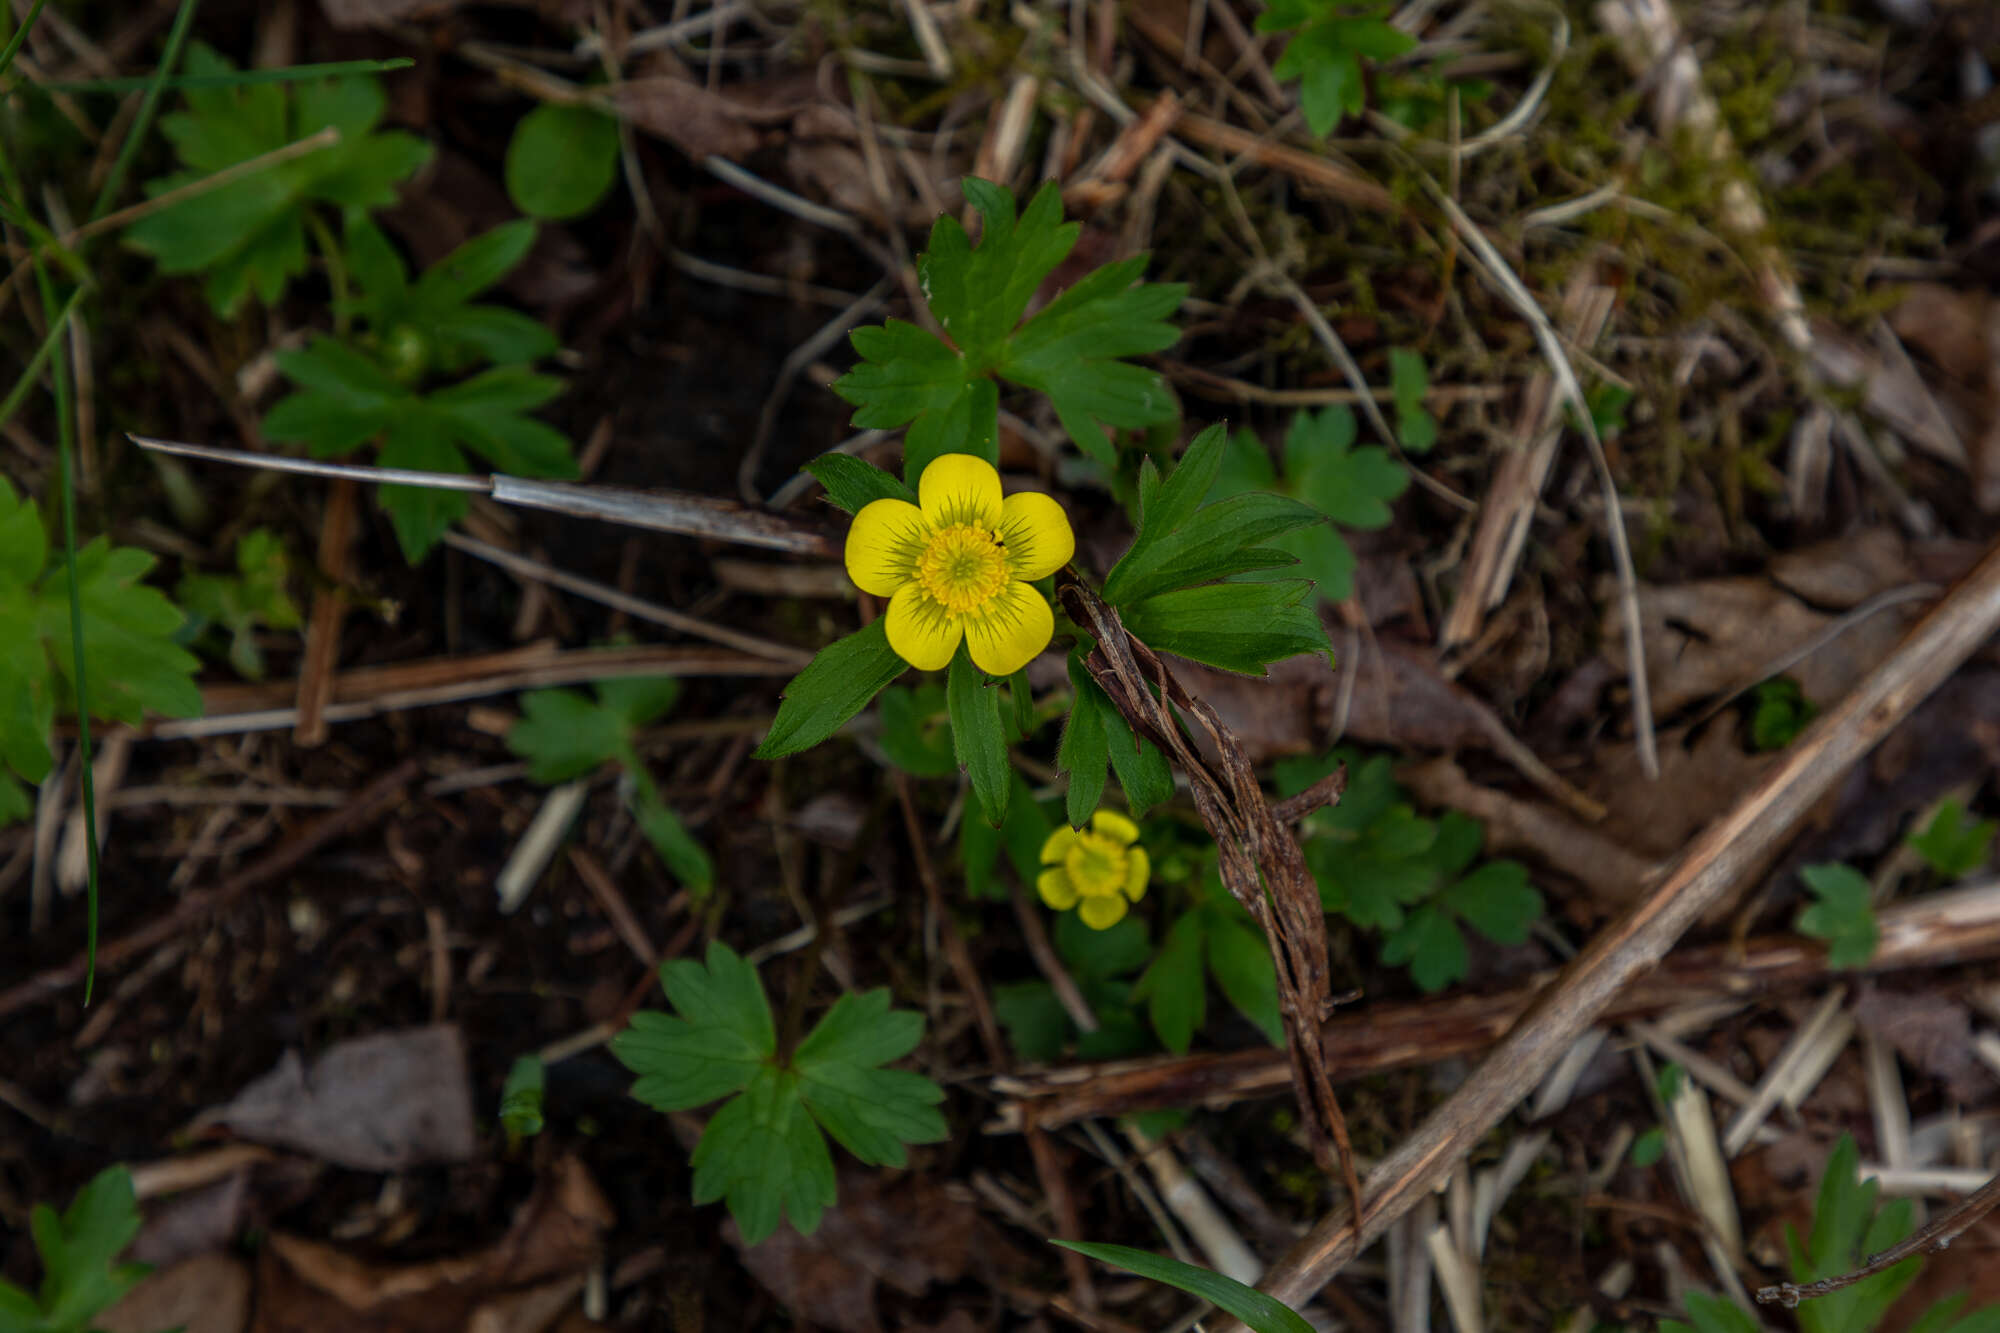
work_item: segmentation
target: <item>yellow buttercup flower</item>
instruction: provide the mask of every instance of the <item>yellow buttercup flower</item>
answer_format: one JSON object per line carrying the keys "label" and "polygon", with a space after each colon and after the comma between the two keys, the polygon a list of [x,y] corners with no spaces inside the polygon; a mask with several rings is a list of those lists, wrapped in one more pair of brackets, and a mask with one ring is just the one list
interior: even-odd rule
{"label": "yellow buttercup flower", "polygon": [[885,628],[889,644],[902,659],[922,671],[948,666],[963,638],[976,665],[991,675],[1010,675],[1046,648],[1054,631],[1050,604],[1028,583],[1062,568],[1074,554],[1074,536],[1063,510],[1049,495],[1022,491],[1003,498],[997,469],[978,456],[946,453],[931,461],[918,480],[918,505],[890,497],[870,502],[856,515],[844,548],[849,578],[864,591],[889,598]]}
{"label": "yellow buttercup flower", "polygon": [[1137,902],[1145,892],[1151,868],[1146,850],[1137,844],[1138,828],[1129,818],[1107,809],[1094,812],[1088,829],[1078,830],[1063,824],[1045,841],[1040,857],[1043,867],[1036,886],[1043,901],[1053,910],[1062,911],[1076,906],[1084,923],[1096,930],[1108,929],[1126,914],[1128,902]]}

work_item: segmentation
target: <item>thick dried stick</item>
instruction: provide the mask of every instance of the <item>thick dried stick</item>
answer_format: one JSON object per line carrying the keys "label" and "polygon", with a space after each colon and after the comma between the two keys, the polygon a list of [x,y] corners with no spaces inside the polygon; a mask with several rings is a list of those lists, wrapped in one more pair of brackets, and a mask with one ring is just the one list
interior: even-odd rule
{"label": "thick dried stick", "polygon": [[[1334,1148],[1343,1180],[1356,1206],[1362,1198],[1343,1113],[1333,1092],[1318,1032],[1333,1008],[1323,912],[1317,886],[1293,832],[1269,807],[1241,744],[1206,703],[1190,695],[1151,650],[1128,634],[1114,609],[1067,570],[1058,576],[1057,594],[1074,621],[1089,626],[1097,641],[1085,665],[1135,731],[1153,741],[1186,773],[1198,813],[1218,847],[1220,876],[1232,895],[1264,929],[1274,962],[1293,1082],[1316,1155],[1324,1169],[1331,1168]],[[1219,775],[1183,736],[1171,710],[1176,709],[1206,730],[1222,765]],[[1338,794],[1338,785],[1324,782],[1313,790],[1324,799]]]}
{"label": "thick dried stick", "polygon": [[[191,892],[175,907],[152,922],[97,949],[96,963],[101,970],[116,966],[128,958],[153,949],[198,920],[226,906],[245,893],[290,871],[326,844],[363,826],[392,807],[421,770],[420,762],[411,758],[362,789],[349,804],[316,820],[303,831],[212,890]],[[0,993],[0,1018],[49,997],[83,979],[89,967],[88,956],[83,954]]]}
{"label": "thick dried stick", "polygon": [[1370,1241],[1420,1199],[1534,1086],[1632,979],[1658,962],[1677,938],[1732,887],[1771,845],[1790,834],[1801,817],[1873,746],[2000,627],[2000,548],[1995,548],[1903,641],[1895,653],[1795,742],[1780,765],[1695,840],[1659,887],[1599,933],[1507,1035],[1474,1074],[1371,1174],[1364,1207],[1325,1218],[1267,1277],[1263,1290],[1293,1305],[1302,1304]]}
{"label": "thick dried stick", "polygon": [[1862,1266],[1855,1271],[1801,1285],[1789,1281],[1759,1289],[1755,1296],[1759,1303],[1777,1303],[1795,1309],[1801,1300],[1816,1298],[1861,1281],[1891,1267],[1912,1256],[1945,1250],[1955,1238],[2000,1204],[2000,1175],[1995,1176],[1949,1211],[1895,1245],[1868,1257]]}
{"label": "thick dried stick", "polygon": [[[1286,1057],[1268,1049],[1223,1054],[1151,1057],[1000,1076],[990,1086],[1004,1101],[987,1127],[992,1132],[1009,1132],[1030,1118],[1053,1129],[1086,1117],[1115,1116],[1179,1105],[1220,1105],[1281,1092],[1289,1085]],[[1348,1012],[1328,1022],[1321,1032],[1328,1063],[1337,1083],[1481,1052],[1506,1033],[1552,979],[1548,977],[1499,994],[1457,994]],[[1597,1018],[1603,1024],[1617,1023],[1686,1006],[1811,988],[1833,975],[1823,943],[1786,934],[1677,951],[1614,998]],[[2000,881],[1887,906],[1879,912],[1880,943],[1863,974],[1953,966],[2000,957]]]}

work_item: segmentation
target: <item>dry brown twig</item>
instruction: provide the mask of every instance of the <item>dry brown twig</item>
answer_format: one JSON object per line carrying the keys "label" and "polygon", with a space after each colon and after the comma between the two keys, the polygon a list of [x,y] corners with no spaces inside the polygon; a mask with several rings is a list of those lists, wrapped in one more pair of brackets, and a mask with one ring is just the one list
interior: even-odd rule
{"label": "dry brown twig", "polygon": [[[1198,813],[1219,848],[1219,871],[1225,886],[1265,931],[1274,962],[1293,1085],[1317,1156],[1326,1170],[1337,1148],[1339,1170],[1352,1201],[1362,1199],[1343,1114],[1334,1094],[1318,1032],[1333,1008],[1324,920],[1318,889],[1294,834],[1268,804],[1240,742],[1206,703],[1190,695],[1154,653],[1127,633],[1116,612],[1067,569],[1058,575],[1057,594],[1066,612],[1097,639],[1085,665],[1136,733],[1158,745],[1186,775]],[[1220,758],[1218,773],[1180,732],[1172,709],[1201,725]],[[1338,783],[1324,782],[1312,790],[1323,799],[1339,796]],[[1295,819],[1310,811],[1289,807]]]}

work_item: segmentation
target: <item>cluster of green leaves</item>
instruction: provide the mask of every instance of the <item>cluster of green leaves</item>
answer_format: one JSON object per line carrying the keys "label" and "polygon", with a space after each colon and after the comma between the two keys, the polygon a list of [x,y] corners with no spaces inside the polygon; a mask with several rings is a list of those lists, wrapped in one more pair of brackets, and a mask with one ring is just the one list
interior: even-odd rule
{"label": "cluster of green leaves", "polygon": [[913,1012],[892,1010],[887,989],[842,995],[786,1059],[780,1058],[770,1005],[754,968],[721,942],[710,943],[705,964],[682,958],[661,965],[661,981],[676,1015],[641,1010],[611,1043],[612,1052],[638,1077],[631,1095],[662,1112],[685,1111],[728,1098],[710,1119],[692,1156],[694,1202],[725,1201],[747,1245],[771,1236],[783,1215],[800,1234],[810,1234],[836,1197],[835,1169],[822,1130],[865,1164],[902,1168],[906,1163],[905,1145],[941,1141],[948,1133],[938,1107],[944,1092],[920,1074],[881,1067],[910,1053],[922,1037],[923,1019]]}
{"label": "cluster of green leaves", "polygon": [[246,679],[261,680],[266,667],[255,637],[259,625],[274,630],[296,630],[303,620],[287,589],[291,565],[282,541],[268,529],[256,528],[238,538],[235,551],[236,575],[221,575],[185,572],[174,594],[189,619],[183,633],[186,643],[200,645],[204,640],[227,636],[226,656],[232,667]]}
{"label": "cluster of green leaves", "polygon": [[[318,335],[306,348],[278,353],[279,367],[300,389],[274,404],[263,425],[272,439],[305,444],[316,457],[336,457],[378,438],[380,466],[459,473],[467,471],[466,450],[481,456],[502,472],[522,476],[568,478],[577,474],[569,442],[561,432],[529,415],[561,393],[561,381],[528,369],[527,363],[554,350],[556,341],[546,328],[520,313],[472,301],[515,267],[533,244],[536,224],[525,220],[502,225],[460,246],[412,281],[403,260],[364,216],[349,221],[345,254],[357,291],[340,309],[362,326],[347,336]],[[418,562],[470,505],[466,492],[386,485],[378,493],[408,560]],[[443,386],[425,387],[433,373],[455,375],[484,360],[493,367]]]}
{"label": "cluster of green leaves", "polygon": [[1419,817],[1393,779],[1391,759],[1343,748],[1323,757],[1282,761],[1273,772],[1281,795],[1299,793],[1344,762],[1348,770],[1348,785],[1338,805],[1314,812],[1301,827],[1307,861],[1318,883],[1324,908],[1358,927],[1383,932],[1382,962],[1406,967],[1421,989],[1432,993],[1466,976],[1468,955],[1463,926],[1500,945],[1522,943],[1545,908],[1521,864],[1502,858],[1475,865],[1483,842],[1483,824],[1459,811],[1448,811],[1436,820]]}
{"label": "cluster of green leaves", "polygon": [[1288,32],[1292,34],[1272,71],[1281,80],[1299,80],[1300,101],[1312,133],[1324,138],[1343,117],[1360,115],[1366,103],[1366,85],[1360,60],[1390,60],[1405,54],[1416,46],[1415,39],[1390,25],[1386,17],[1391,7],[1385,0],[1370,0],[1358,4],[1345,0],[1275,0],[1255,21],[1258,32]]}
{"label": "cluster of green leaves", "polygon": [[1338,602],[1352,596],[1356,558],[1339,529],[1375,530],[1391,521],[1390,505],[1409,485],[1409,473],[1380,446],[1355,447],[1357,427],[1353,412],[1345,406],[1332,406],[1317,412],[1300,412],[1292,418],[1284,439],[1282,478],[1263,442],[1249,429],[1237,430],[1210,495],[1213,501],[1253,491],[1273,491],[1296,498],[1319,512],[1320,520],[1275,538],[1271,544],[1297,557],[1297,572],[1314,581],[1321,596]]}
{"label": "cluster of green leaves", "polygon": [[510,139],[504,163],[504,177],[509,196],[524,215],[550,220],[567,220],[592,211],[609,192],[616,179],[621,149],[617,120],[588,107],[548,103],[534,108],[518,122]]}
{"label": "cluster of green leaves", "polygon": [[1103,593],[1133,635],[1153,648],[1226,670],[1261,675],[1267,664],[1302,653],[1330,653],[1331,647],[1312,600],[1313,583],[1299,578],[1243,579],[1296,565],[1298,557],[1274,541],[1321,521],[1323,515],[1310,504],[1267,490],[1251,490],[1208,501],[1229,451],[1228,432],[1220,424],[1200,432],[1165,481],[1149,457],[1142,463],[1139,477],[1137,531],[1132,545],[1106,576]]}
{"label": "cluster of green leaves", "polygon": [[[1877,1210],[1879,1182],[1859,1180],[1859,1153],[1851,1137],[1844,1134],[1829,1158],[1818,1193],[1810,1237],[1802,1243],[1795,1228],[1787,1226],[1792,1281],[1803,1284],[1856,1271],[1869,1257],[1908,1237],[1914,1226],[1912,1207],[1907,1199],[1896,1199]],[[1867,1333],[1880,1325],[1889,1308],[1916,1277],[1922,1259],[1914,1256],[1861,1281],[1798,1305],[1796,1316],[1803,1333]],[[1764,1326],[1747,1311],[1724,1299],[1690,1291],[1685,1300],[1691,1323],[1662,1322],[1661,1333],[1757,1333]],[[1909,1326],[1913,1333],[2000,1333],[2000,1305],[1959,1316],[1967,1298],[1963,1292],[1943,1297]]]}
{"label": "cluster of green leaves", "polygon": [[72,580],[82,608],[82,642],[88,673],[86,704],[91,717],[137,723],[147,710],[178,718],[200,713],[202,699],[193,677],[200,663],[174,641],[185,617],[162,593],[139,582],[156,562],[152,554],[97,538],[77,552],[73,568],[49,560],[49,545],[40,512],[0,477],[0,641],[10,645],[0,656],[0,826],[28,816],[33,803],[20,783],[39,784],[53,767],[50,734],[57,711],[76,712],[77,663],[72,632]]}
{"label": "cluster of green leaves", "polygon": [[133,222],[124,233],[128,243],[154,257],[164,273],[207,273],[205,293],[218,315],[232,316],[252,291],[265,305],[275,304],[306,265],[306,230],[325,228],[314,209],[328,205],[351,217],[395,202],[395,187],[429,160],[429,146],[403,131],[375,132],[387,104],[379,82],[371,77],[347,77],[290,84],[248,83],[203,86],[235,71],[229,60],[198,42],[189,47],[184,72],[196,82],[185,90],[187,110],[163,118],[161,125],[186,169],[147,183],[147,192],[158,197],[331,128],[338,132],[338,142],[251,173],[238,180],[169,204]]}
{"label": "cluster of green leaves", "polygon": [[623,768],[621,789],[628,809],[670,872],[696,896],[705,895],[713,886],[713,865],[706,851],[665,803],[633,743],[637,733],[670,711],[678,699],[680,684],[674,677],[658,676],[598,681],[595,702],[574,691],[550,688],[522,696],[523,717],[507,732],[506,743],[513,752],[528,761],[530,778],[547,785],[578,779],[609,763]]}
{"label": "cluster of green leaves", "polygon": [[918,265],[920,284],[945,339],[899,319],[855,330],[851,339],[863,362],[833,384],[833,390],[857,408],[852,424],[866,428],[908,427],[904,445],[904,479],[914,482],[931,459],[945,453],[967,453],[997,464],[998,379],[1045,394],[1076,448],[1108,465],[1116,456],[1104,428],[1139,429],[1177,421],[1176,400],[1157,375],[1120,359],[1163,350],[1178,340],[1178,330],[1166,321],[1185,297],[1185,285],[1139,283],[1147,258],[1143,255],[1099,267],[1064,290],[1024,323],[1022,317],[1044,279],[1068,256],[1081,231],[1077,223],[1063,223],[1060,192],[1053,182],[1041,188],[1017,219],[1013,198],[1003,187],[966,177],[962,191],[984,219],[982,236],[976,248],[958,220],[940,216]]}
{"label": "cluster of green leaves", "polygon": [[36,1204],[31,1216],[31,1233],[44,1270],[43,1282],[34,1294],[0,1279],[0,1333],[88,1333],[97,1318],[148,1273],[147,1266],[114,1262],[136,1235],[141,1224],[130,1173],[120,1165],[102,1171],[78,1192],[67,1210],[59,1214],[46,1204]]}
{"label": "cluster of green leaves", "polygon": [[1813,718],[1817,710],[1810,700],[1806,699],[1798,683],[1790,677],[1781,676],[1760,682],[1751,693],[1750,738],[1752,750],[1759,752],[1771,752],[1788,746]]}

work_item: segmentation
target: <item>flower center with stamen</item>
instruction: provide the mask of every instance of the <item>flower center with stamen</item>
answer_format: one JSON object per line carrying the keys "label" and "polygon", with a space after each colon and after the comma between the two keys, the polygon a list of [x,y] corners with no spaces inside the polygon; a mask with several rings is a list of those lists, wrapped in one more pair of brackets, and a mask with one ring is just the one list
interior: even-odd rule
{"label": "flower center with stamen", "polygon": [[1002,591],[1009,579],[1004,550],[989,529],[959,522],[939,529],[930,536],[916,564],[916,579],[926,594],[951,614],[962,615],[980,610]]}
{"label": "flower center with stamen", "polygon": [[1093,831],[1079,832],[1064,855],[1064,867],[1078,893],[1087,897],[1101,897],[1121,892],[1127,876],[1128,856],[1126,848],[1111,838]]}

